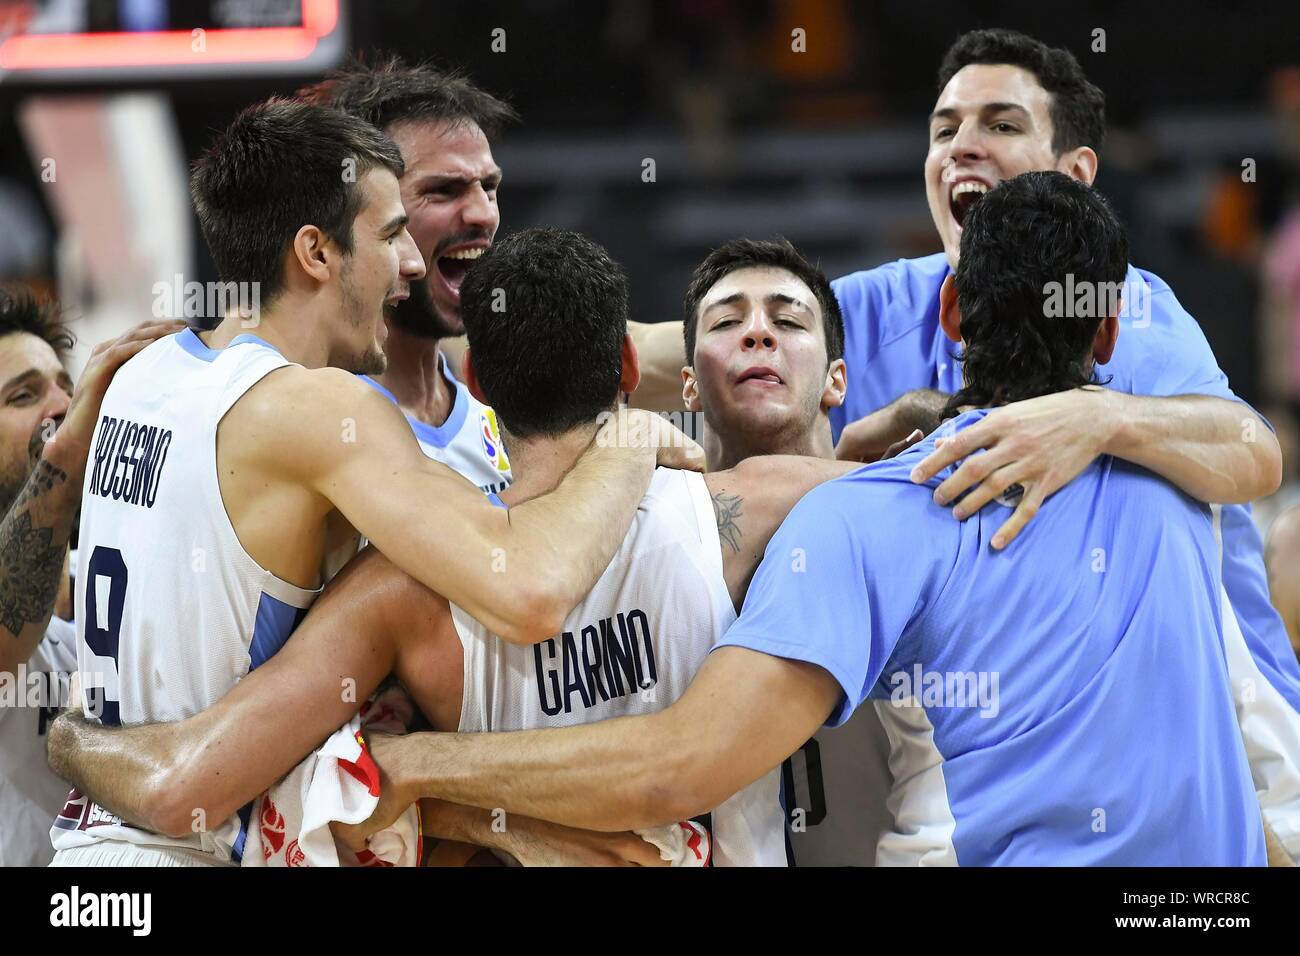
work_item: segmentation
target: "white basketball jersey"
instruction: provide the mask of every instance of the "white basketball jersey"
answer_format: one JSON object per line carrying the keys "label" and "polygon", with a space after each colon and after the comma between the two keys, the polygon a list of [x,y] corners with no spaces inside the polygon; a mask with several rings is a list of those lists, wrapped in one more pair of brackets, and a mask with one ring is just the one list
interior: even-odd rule
{"label": "white basketball jersey", "polygon": [[[438,367],[453,391],[452,407],[445,422],[439,426],[434,426],[410,416],[406,416],[424,454],[431,459],[447,465],[489,494],[499,493],[508,487],[512,479],[510,466],[494,410],[473,397],[466,386],[455,378],[441,353]],[[367,376],[361,376],[362,380],[396,404],[396,398],[386,388]]]}
{"label": "white basketball jersey", "polygon": [[[78,655],[87,715],[107,725],[176,721],[211,707],[245,675],[278,651],[318,593],[286,583],[259,566],[240,545],[221,499],[216,460],[217,427],[230,407],[268,373],[291,364],[268,344],[252,335],[240,335],[225,350],[209,350],[191,330],[154,342],[118,371],[104,399],[87,466],[81,516],[76,597]],[[52,830],[56,849],[108,841],[190,847],[228,860],[241,854],[246,819],[195,821],[195,835],[175,840],[122,825],[121,819],[74,792]]]}
{"label": "white basketball jersey", "polygon": [[[641,502],[625,541],[586,599],[567,617],[562,635],[525,648],[503,641],[454,603],[450,610],[464,650],[464,691],[459,730],[463,732],[507,731],[568,726],[664,710],[682,695],[718,639],[737,617],[725,583],[715,516],[707,487],[699,474],[659,468]],[[775,769],[712,811],[713,861],[719,866],[787,865],[779,769]]]}

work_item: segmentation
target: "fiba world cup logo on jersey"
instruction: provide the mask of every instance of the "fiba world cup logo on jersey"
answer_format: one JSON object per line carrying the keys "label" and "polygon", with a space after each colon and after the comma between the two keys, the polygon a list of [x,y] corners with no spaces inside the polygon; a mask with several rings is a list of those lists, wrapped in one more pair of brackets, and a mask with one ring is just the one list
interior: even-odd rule
{"label": "fiba world cup logo on jersey", "polygon": [[487,458],[499,473],[504,473],[510,471],[510,465],[502,441],[494,409],[484,408],[480,414],[480,433]]}

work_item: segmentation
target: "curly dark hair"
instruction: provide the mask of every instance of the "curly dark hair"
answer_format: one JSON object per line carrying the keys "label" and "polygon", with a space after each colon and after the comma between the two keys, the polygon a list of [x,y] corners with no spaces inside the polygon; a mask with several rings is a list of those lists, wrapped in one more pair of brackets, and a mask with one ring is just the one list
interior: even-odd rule
{"label": "curly dark hair", "polygon": [[[952,417],[961,406],[988,407],[1079,387],[1095,381],[1090,349],[1106,311],[1104,289],[1119,290],[1127,273],[1128,245],[1125,230],[1108,202],[1095,189],[1060,172],[1028,172],[1002,182],[971,209],[963,228],[960,257],[955,276],[964,347],[962,354],[965,387],[951,398],[942,417]],[[1098,308],[1051,308],[1049,297],[1064,287],[1090,287]]]}
{"label": "curly dark hair", "polygon": [[1020,67],[1033,74],[1051,98],[1049,113],[1053,128],[1052,148],[1058,156],[1063,152],[1087,145],[1099,154],[1105,137],[1104,93],[1088,80],[1074,55],[1064,48],[1053,48],[1025,34],[1005,29],[984,29],[964,33],[954,42],[945,55],[938,73],[938,88],[941,92],[960,69],[973,64],[1005,64]]}

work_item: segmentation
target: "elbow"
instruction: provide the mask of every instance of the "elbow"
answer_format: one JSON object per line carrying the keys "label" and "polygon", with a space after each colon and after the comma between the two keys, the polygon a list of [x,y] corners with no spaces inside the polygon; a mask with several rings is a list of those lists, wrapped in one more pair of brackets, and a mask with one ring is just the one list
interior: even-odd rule
{"label": "elbow", "polygon": [[145,784],[147,796],[144,805],[150,809],[143,822],[149,830],[170,838],[184,838],[205,828],[204,811],[197,806],[192,794],[187,794],[183,790],[165,785],[160,779],[161,774],[152,774],[150,781]]}
{"label": "elbow", "polygon": [[538,644],[563,632],[565,619],[573,608],[567,599],[560,595],[565,583],[556,575],[544,573],[530,577],[527,585],[512,589],[509,599],[498,611],[501,619],[496,629],[499,636],[509,643],[519,645]]}
{"label": "elbow", "polygon": [[1253,497],[1263,497],[1273,494],[1280,488],[1283,478],[1283,460],[1279,442],[1271,430],[1266,429],[1266,439],[1259,443],[1257,470],[1261,487]]}
{"label": "elbow", "polygon": [[1279,443],[1272,431],[1265,426],[1260,426],[1261,435],[1257,432],[1250,440],[1249,481],[1236,481],[1230,492],[1224,496],[1223,504],[1244,504],[1275,493],[1281,485],[1283,477],[1283,461]]}

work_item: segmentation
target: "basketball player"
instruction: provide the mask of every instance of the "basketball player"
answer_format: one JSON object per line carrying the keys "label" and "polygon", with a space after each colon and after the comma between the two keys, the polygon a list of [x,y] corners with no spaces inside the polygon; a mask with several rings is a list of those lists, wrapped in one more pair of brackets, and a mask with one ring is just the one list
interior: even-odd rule
{"label": "basketball player", "polygon": [[180,323],[151,323],[96,349],[86,366],[81,388],[75,392],[62,360],[73,343],[52,305],[40,303],[29,293],[0,290],[0,507],[6,515],[0,526],[0,754],[0,866],[46,865],[52,854],[48,828],[67,796],[67,785],[47,769],[44,740],[47,724],[63,705],[70,672],[77,668],[69,576],[68,542],[91,433],[104,386],[120,364],[161,335],[176,331]]}
{"label": "basketball player", "polygon": [[460,316],[460,286],[467,268],[490,246],[500,222],[497,194],[501,178],[488,141],[517,116],[510,107],[459,75],[444,73],[425,65],[411,67],[394,57],[372,66],[358,60],[297,94],[301,100],[342,110],[381,129],[400,148],[406,169],[399,182],[409,230],[425,265],[425,278],[411,284],[409,298],[395,305],[387,322],[386,370],[362,379],[401,408],[426,455],[445,463],[489,493],[501,492],[510,482],[510,465],[493,411],[476,400],[459,380],[439,347],[443,339],[464,334]]}
{"label": "basketball player", "polygon": [[[79,664],[87,704],[107,725],[183,717],[214,703],[251,669],[271,658],[319,591],[322,561],[331,544],[360,532],[401,567],[409,568],[514,641],[553,634],[615,553],[654,466],[652,447],[617,447],[665,425],[652,415],[615,437],[604,431],[554,493],[503,512],[447,467],[422,456],[396,407],[351,374],[383,371],[384,314],[425,271],[407,230],[397,180],[404,168],[398,148],[370,125],[332,109],[273,100],[243,112],[196,167],[192,185],[202,227],[223,280],[260,283],[261,316],[228,315],[213,332],[171,335],[140,353],[106,393],[86,475],[77,588]],[[173,840],[133,828],[74,793],[55,824],[56,864],[199,865],[239,858],[246,821],[234,816]],[[678,434],[662,459],[685,462],[694,449]],[[176,637],[192,621],[203,621],[201,632]]]}
{"label": "basketball player", "polygon": [[[712,251],[694,272],[685,297],[684,336],[687,365],[682,368],[683,399],[688,411],[703,412],[707,427],[705,444],[709,470],[731,468],[751,457],[767,454],[791,454],[830,459],[834,455],[828,410],[844,402],[846,380],[841,324],[815,321],[814,311],[804,306],[810,289],[821,277],[786,240],[763,242],[736,238]],[[761,357],[763,365],[746,360],[737,367],[737,356]],[[737,381],[740,374],[758,382]]]}
{"label": "basketball player", "polygon": [[[1069,390],[1000,409],[944,448],[917,473],[922,481],[975,450],[985,448],[940,486],[939,501],[954,505],[954,516],[968,517],[1014,483],[1027,489],[998,543],[1010,543],[1041,502],[1105,453],[1145,466],[1199,500],[1225,506],[1216,513],[1222,548],[1222,579],[1233,620],[1225,635],[1244,652],[1229,655],[1240,718],[1265,814],[1294,857],[1300,852],[1300,669],[1269,595],[1261,541],[1245,503],[1276,490],[1281,476],[1280,448],[1268,425],[1233,394],[1198,325],[1159,276],[1133,266],[1126,275],[1124,328],[1111,361],[1097,365],[1101,390]],[[996,183],[1027,170],[1057,170],[1089,184],[1096,178],[1104,129],[1104,97],[1070,53],[1011,30],[978,30],[957,38],[940,67],[938,97],[928,121],[930,146],[923,165],[927,199],[944,253],[895,261],[833,282],[845,318],[847,362],[854,375],[844,404],[830,411],[839,456],[868,461],[917,428],[929,433],[937,423],[936,413],[962,385],[961,360],[939,326],[940,289],[956,268],[965,213]],[[859,734],[856,751],[880,750],[879,734]],[[878,763],[852,771],[862,781],[876,777]],[[847,846],[843,830],[827,846]],[[833,790],[835,769],[826,767]]]}
{"label": "basketball player", "polygon": [[[663,709],[677,697],[733,616],[769,536],[798,498],[814,484],[856,467],[850,463],[752,455],[736,467],[704,476],[660,469],[616,559],[557,636],[533,647],[510,646],[456,605],[428,590],[370,550],[336,579],[281,653],[209,710],[177,724],[110,731],[67,720],[51,737],[51,759],[97,799],[150,827],[187,828],[196,805],[216,819],[267,787],[356,709],[339,695],[339,674],[352,675],[363,695],[394,669],[436,729],[480,731],[559,726]],[[464,315],[472,348],[466,366],[470,384],[498,409],[515,453],[516,483],[501,498],[508,503],[548,491],[588,440],[592,421],[637,385],[637,357],[626,332],[627,290],[621,271],[600,248],[574,233],[533,229],[507,238],[485,255],[464,282]],[[722,402],[723,439],[741,419],[762,423],[800,449],[827,405],[842,398],[841,326],[830,284],[789,245],[739,240],[716,250],[701,266],[687,296],[688,314],[699,316],[699,368],[687,385],[694,401]],[[715,809],[711,818],[717,863],[784,865],[786,853],[775,771]],[[535,852],[517,853],[516,825],[532,840],[533,820],[513,822],[506,833],[494,833],[489,815],[479,812],[452,825],[450,834],[538,860]],[[442,805],[427,813],[445,836],[453,808]],[[516,305],[502,314],[491,307],[497,289]],[[279,725],[285,712],[302,715],[291,728]],[[722,454],[742,458],[724,441]],[[752,447],[752,429],[738,437]]]}
{"label": "basketball player", "polygon": [[[1015,483],[1027,489],[1006,530],[1010,536],[1044,499],[1100,453],[1109,453],[1152,469],[1198,500],[1225,505],[1216,511],[1231,682],[1265,817],[1294,857],[1300,854],[1300,673],[1280,619],[1270,603],[1260,538],[1245,502],[1276,490],[1281,474],[1279,445],[1269,426],[1233,394],[1200,329],[1159,277],[1131,266],[1125,277],[1124,330],[1111,360],[1096,369],[1106,389],[1066,391],[991,415],[924,464],[917,477],[924,481],[980,446],[986,448],[940,485],[936,499],[964,517]],[[939,69],[939,95],[929,120],[930,146],[924,169],[929,206],[945,253],[891,264],[838,279],[836,289],[846,320],[846,356],[859,375],[846,403],[831,413],[842,457],[859,457],[916,427],[929,431],[928,414],[961,385],[960,367],[938,324],[940,289],[958,263],[964,217],[985,189],[1026,170],[1056,169],[1088,184],[1096,177],[1104,128],[1104,98],[1069,53],[1012,31],[990,30],[966,33],[953,44]]]}
{"label": "basketball player", "polygon": [[899,832],[879,848],[882,862],[989,864],[1263,864],[1264,834],[1224,668],[1216,548],[1208,509],[1145,470],[1106,455],[1046,502],[1036,520],[1004,551],[990,545],[1016,504],[1005,499],[958,523],[932,500],[937,477],[918,487],[910,476],[940,437],[958,436],[1004,402],[1086,385],[1096,364],[1110,360],[1120,331],[1117,308],[1087,316],[1044,317],[1044,287],[1072,273],[1082,283],[1119,283],[1127,272],[1124,231],[1099,193],[1061,173],[1029,173],[1001,183],[967,214],[958,271],[944,286],[940,318],[947,335],[965,346],[965,388],[950,400],[955,419],[911,450],[810,491],[772,538],[742,611],[681,699],[662,712],[577,727],[502,734],[426,734],[370,740],[389,781],[372,827],[383,825],[412,800],[425,795],[597,829],[624,829],[689,817],[768,773],[824,720],[841,723],[864,698],[889,699],[925,737],[925,746],[900,758]]}

